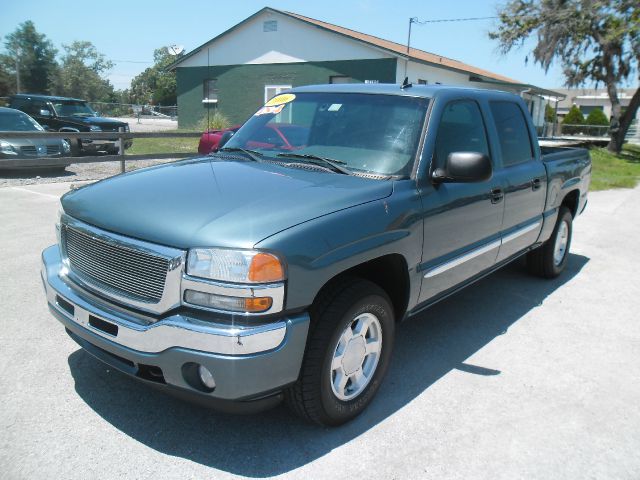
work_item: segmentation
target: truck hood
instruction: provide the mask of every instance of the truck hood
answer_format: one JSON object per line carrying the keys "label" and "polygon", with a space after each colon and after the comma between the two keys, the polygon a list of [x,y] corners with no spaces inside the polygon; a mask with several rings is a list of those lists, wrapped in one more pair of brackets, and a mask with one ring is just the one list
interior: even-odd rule
{"label": "truck hood", "polygon": [[263,239],[278,232],[314,218],[357,205],[386,197],[392,193],[392,182],[324,172],[285,167],[273,164],[236,161],[223,161],[206,158],[202,158],[158,166],[113,177],[68,193],[61,199],[66,214],[97,227],[131,237],[168,246],[183,248],[212,246],[250,248]]}
{"label": "truck hood", "polygon": [[103,117],[94,117],[72,116],[61,116],[57,118],[64,121],[69,124],[73,124],[79,126],[87,126],[96,125],[101,127],[107,129],[107,131],[116,130],[120,127],[124,127],[126,123],[121,121]]}

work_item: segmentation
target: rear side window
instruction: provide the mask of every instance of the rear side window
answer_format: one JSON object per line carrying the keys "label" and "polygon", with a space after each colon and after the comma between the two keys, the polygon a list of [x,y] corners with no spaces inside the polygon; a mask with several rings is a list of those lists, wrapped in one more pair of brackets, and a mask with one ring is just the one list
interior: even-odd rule
{"label": "rear side window", "polygon": [[522,111],[516,103],[500,101],[502,102],[490,102],[490,107],[495,124],[499,140],[502,156],[503,166],[509,166],[524,162],[529,161],[533,158],[533,150],[526,120]]}
{"label": "rear side window", "polygon": [[482,115],[476,102],[469,100],[462,100],[452,102],[446,105],[440,121],[435,148],[435,164],[441,168],[449,154],[453,152],[477,152],[489,155],[488,145]]}

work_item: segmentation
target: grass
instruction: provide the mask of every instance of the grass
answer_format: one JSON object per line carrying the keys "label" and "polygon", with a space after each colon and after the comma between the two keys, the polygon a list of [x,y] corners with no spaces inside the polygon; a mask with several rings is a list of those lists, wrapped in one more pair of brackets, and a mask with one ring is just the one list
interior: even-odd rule
{"label": "grass", "polygon": [[151,154],[172,153],[190,153],[197,154],[198,148],[199,138],[138,138],[133,140],[133,146],[126,150],[126,154],[131,155]]}
{"label": "grass", "polygon": [[640,146],[625,144],[622,151],[619,155],[612,154],[605,148],[591,148],[590,152],[593,166],[590,190],[594,191],[615,188],[632,188],[636,186],[640,180]]}

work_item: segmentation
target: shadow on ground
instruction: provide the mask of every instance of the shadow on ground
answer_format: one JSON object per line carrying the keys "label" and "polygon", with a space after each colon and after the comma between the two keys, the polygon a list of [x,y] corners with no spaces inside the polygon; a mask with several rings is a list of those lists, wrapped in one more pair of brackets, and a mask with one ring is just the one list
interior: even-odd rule
{"label": "shadow on ground", "polygon": [[419,316],[399,325],[393,360],[384,384],[368,410],[354,421],[340,428],[328,429],[306,424],[292,415],[283,407],[252,416],[225,415],[185,403],[149,388],[107,367],[82,350],[75,351],[68,359],[76,390],[86,403],[108,422],[134,439],[162,453],[183,458],[235,474],[252,477],[274,476],[301,467],[348,442],[394,414],[454,368],[477,375],[498,375],[509,365],[491,365],[492,368],[466,363],[467,359],[498,336],[506,333],[509,327],[534,308],[541,305],[545,298],[574,277],[590,261],[587,257],[571,254],[566,272],[557,280],[544,280],[528,276],[521,263],[512,264],[429,309]]}

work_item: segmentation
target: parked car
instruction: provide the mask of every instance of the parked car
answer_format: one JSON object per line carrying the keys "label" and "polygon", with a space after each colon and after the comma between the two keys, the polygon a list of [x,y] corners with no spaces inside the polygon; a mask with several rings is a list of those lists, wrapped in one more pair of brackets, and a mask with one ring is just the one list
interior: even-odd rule
{"label": "parked car", "polygon": [[[0,107],[0,159],[22,159],[45,158],[56,158],[68,156],[70,153],[70,145],[66,140],[40,137],[38,133],[44,132],[44,128],[28,115],[18,110],[8,108]],[[33,136],[22,138],[2,138],[2,132],[34,132]],[[0,168],[9,168],[13,169],[22,167],[17,166],[5,167],[0,161]]]}
{"label": "parked car", "polygon": [[[247,144],[247,148],[295,150],[299,146],[304,145],[309,131],[307,127],[282,123],[274,123],[264,126],[254,134],[254,138]],[[198,150],[200,154],[205,154],[217,151],[221,140],[225,132],[229,132],[236,133],[240,127],[239,125],[221,130],[210,130],[202,135],[200,141]]]}
{"label": "parked car", "polygon": [[[9,107],[23,111],[33,117],[47,130],[63,132],[118,132],[121,127],[126,132],[130,131],[128,123],[113,119],[100,117],[90,106],[86,101],[73,98],[30,94],[15,94],[10,101]],[[69,139],[73,156],[81,156],[101,151],[111,154],[117,154],[119,150],[116,137],[108,139]],[[132,140],[125,140],[125,148],[131,148]]]}
{"label": "parked car", "polygon": [[240,128],[240,124],[235,126],[223,129],[210,129],[204,132],[201,137],[199,142],[198,149],[199,154],[206,155],[217,150],[220,140],[223,134],[228,131],[234,133]]}
{"label": "parked car", "polygon": [[[324,425],[340,425],[364,411],[378,390],[390,363],[397,324],[525,254],[532,273],[549,279],[562,274],[569,262],[573,220],[585,209],[591,174],[589,152],[583,149],[541,151],[527,107],[519,96],[497,91],[438,86],[359,85],[300,86],[269,101],[213,155],[120,175],[64,194],[57,224],[59,242],[43,251],[42,277],[50,310],[82,348],[114,368],[172,392],[225,409],[258,410],[285,400],[299,416]],[[274,124],[288,123],[305,129],[304,144],[263,148],[260,133]]]}

